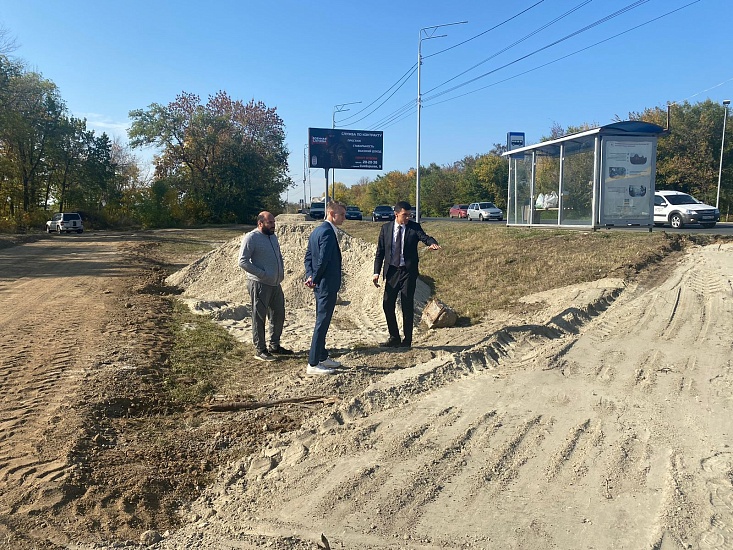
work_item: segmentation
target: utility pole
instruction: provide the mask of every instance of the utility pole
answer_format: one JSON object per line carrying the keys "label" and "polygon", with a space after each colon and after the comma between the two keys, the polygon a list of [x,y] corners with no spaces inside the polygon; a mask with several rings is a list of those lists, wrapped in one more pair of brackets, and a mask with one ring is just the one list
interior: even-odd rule
{"label": "utility pole", "polygon": [[[438,25],[429,27],[421,28],[419,32],[418,52],[417,73],[417,154],[416,179],[416,211],[415,220],[418,224],[421,218],[420,187],[420,174],[421,120],[421,66],[422,62],[421,47],[422,40],[438,38],[448,36],[446,35],[434,35],[438,28],[466,23],[469,21],[462,21],[454,23]],[[422,37],[425,33],[425,38]]]}
{"label": "utility pole", "polygon": [[730,104],[730,100],[723,100],[724,112],[723,127],[720,158],[719,171],[717,191],[716,202],[716,209],[719,209],[719,204],[722,174],[723,158],[725,138],[726,123],[728,116],[728,105]]}

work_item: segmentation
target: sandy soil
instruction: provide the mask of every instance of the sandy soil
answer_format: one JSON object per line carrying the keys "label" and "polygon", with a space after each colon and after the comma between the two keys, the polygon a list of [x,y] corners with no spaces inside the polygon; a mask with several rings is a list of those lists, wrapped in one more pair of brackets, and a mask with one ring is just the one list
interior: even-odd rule
{"label": "sandy soil", "polygon": [[[378,290],[369,287],[373,246],[344,237],[345,287],[328,343],[345,365],[335,377],[307,378],[297,361],[278,375],[262,381],[260,391],[271,398],[319,394],[337,397],[323,405],[304,409],[295,429],[270,431],[236,459],[220,461],[211,481],[196,500],[180,507],[181,526],[165,530],[163,518],[120,497],[115,503],[88,474],[90,433],[80,398],[97,377],[93,369],[121,373],[126,359],[135,358],[130,368],[142,369],[158,331],[119,322],[131,305],[150,308],[149,324],[161,316],[153,293],[124,294],[129,261],[120,261],[122,244],[91,240],[83,252],[61,240],[0,250],[0,378],[3,399],[0,420],[0,545],[23,547],[104,548],[134,545],[113,540],[142,540],[157,548],[473,548],[548,549],[591,548],[708,549],[733,547],[733,372],[731,368],[733,321],[733,244],[693,248],[678,263],[639,281],[604,280],[527,297],[527,314],[495,313],[477,326],[418,332],[412,352],[382,351],[373,346],[386,335]],[[248,312],[236,266],[236,238],[167,279],[185,289],[183,297],[194,309],[211,315],[240,339],[249,342]],[[286,333],[283,344],[302,352],[308,347],[313,319],[311,296],[300,287],[301,259],[310,224],[279,222],[278,233],[288,263]],[[82,324],[74,329],[50,321],[59,308],[75,314]],[[49,262],[62,253],[74,260],[68,272],[51,276]],[[125,503],[129,529],[98,526],[111,519],[119,522]],[[66,536],[47,511],[55,511],[70,527]],[[251,418],[232,412],[232,423]],[[97,488],[85,502],[83,488]],[[35,527],[34,537],[18,532]],[[125,476],[112,470],[113,482]],[[120,314],[115,323],[100,322]],[[131,520],[148,513],[147,521]]]}
{"label": "sandy soil", "polygon": [[[733,488],[731,332],[733,325],[733,259],[730,245],[696,249],[660,284],[651,288],[609,279],[526,298],[544,306],[529,319],[491,320],[478,327],[422,332],[417,347],[431,348],[434,358],[382,376],[353,397],[312,417],[300,432],[284,434],[256,455],[234,463],[192,508],[203,518],[167,539],[164,548],[183,548],[195,541],[198,547],[257,547],[248,537],[263,534],[317,541],[323,532],[334,548],[729,548],[733,543]],[[360,261],[348,257],[360,270],[347,281],[342,315],[366,331],[332,330],[331,342],[346,350],[361,341],[371,345],[375,318],[379,319],[376,295],[356,304],[356,312],[344,312],[366,290],[371,249]],[[354,352],[342,356],[345,366],[360,369],[365,358]],[[293,342],[303,342],[308,333],[296,320],[290,333]],[[287,234],[280,233],[286,250],[292,249]],[[302,272],[293,268],[292,277],[298,281]]]}

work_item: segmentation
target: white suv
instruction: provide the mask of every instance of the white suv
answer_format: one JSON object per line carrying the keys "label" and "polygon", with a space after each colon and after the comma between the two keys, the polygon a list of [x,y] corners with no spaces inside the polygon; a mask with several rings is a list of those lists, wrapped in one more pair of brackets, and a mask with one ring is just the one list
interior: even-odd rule
{"label": "white suv", "polygon": [[699,224],[705,228],[712,228],[720,219],[720,213],[718,209],[712,206],[701,203],[688,194],[676,191],[669,191],[663,190],[655,192],[654,201],[654,225],[659,226],[668,224],[675,228],[680,228],[688,224]]}
{"label": "white suv", "polygon": [[69,233],[73,231],[79,233],[83,233],[83,222],[79,213],[71,212],[64,213],[58,213],[53,215],[52,219],[46,222],[46,233],[56,232],[60,234],[64,232]]}

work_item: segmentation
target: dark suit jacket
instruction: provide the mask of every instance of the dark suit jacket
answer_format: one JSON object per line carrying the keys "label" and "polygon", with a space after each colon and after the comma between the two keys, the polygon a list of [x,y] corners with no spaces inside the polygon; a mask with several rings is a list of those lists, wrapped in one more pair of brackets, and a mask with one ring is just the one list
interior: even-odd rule
{"label": "dark suit jacket", "polygon": [[305,266],[306,278],[311,277],[314,284],[318,286],[321,291],[336,293],[341,285],[342,270],[341,253],[336,234],[330,223],[324,222],[311,232],[305,258]]}
{"label": "dark suit jacket", "polygon": [[[406,225],[403,237],[403,255],[405,267],[411,275],[417,276],[419,259],[418,252],[418,242],[422,242],[427,246],[438,243],[435,239],[425,233],[419,223],[409,220]],[[374,274],[381,273],[385,279],[387,271],[392,254],[394,227],[395,221],[385,223],[382,227],[377,246],[377,250],[374,263]]]}

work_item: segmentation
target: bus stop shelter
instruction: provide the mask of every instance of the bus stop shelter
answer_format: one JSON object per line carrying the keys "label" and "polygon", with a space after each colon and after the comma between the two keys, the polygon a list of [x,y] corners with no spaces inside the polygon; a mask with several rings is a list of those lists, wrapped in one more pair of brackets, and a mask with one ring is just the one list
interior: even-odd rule
{"label": "bus stop shelter", "polygon": [[560,138],[510,150],[503,155],[509,157],[509,172],[507,214],[507,225],[594,229],[610,227],[653,227],[653,206],[657,138],[666,132],[662,127],[641,121],[622,121]]}

